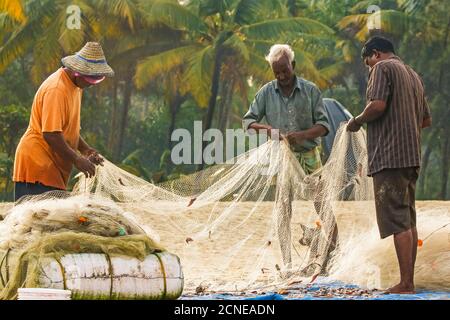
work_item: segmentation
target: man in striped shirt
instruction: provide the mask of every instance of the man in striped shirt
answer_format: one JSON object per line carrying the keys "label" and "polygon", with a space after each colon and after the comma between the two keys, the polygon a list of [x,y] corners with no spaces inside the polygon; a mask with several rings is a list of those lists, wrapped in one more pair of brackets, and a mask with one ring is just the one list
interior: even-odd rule
{"label": "man in striped shirt", "polygon": [[393,45],[389,40],[381,37],[374,37],[365,43],[362,52],[362,57],[365,63],[370,69],[366,95],[367,105],[362,113],[348,122],[347,131],[357,132],[365,122],[367,125],[367,143],[369,167],[368,174],[373,177],[377,218],[381,239],[394,234],[394,242],[400,269],[400,283],[386,291],[390,293],[414,293],[414,268],[417,250],[417,238],[415,203],[415,187],[418,176],[421,158],[420,141],[421,129],[431,125],[431,114],[425,96],[422,80],[413,69],[404,63],[395,53]]}

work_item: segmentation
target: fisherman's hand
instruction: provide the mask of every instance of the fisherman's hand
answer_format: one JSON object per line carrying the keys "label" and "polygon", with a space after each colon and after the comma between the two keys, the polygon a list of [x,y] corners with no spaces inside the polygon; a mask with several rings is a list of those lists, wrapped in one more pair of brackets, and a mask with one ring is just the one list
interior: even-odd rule
{"label": "fisherman's hand", "polygon": [[94,148],[89,148],[86,153],[86,155],[89,161],[90,161],[96,165],[101,165],[103,166],[104,159],[101,157],[97,150],[93,149]]}
{"label": "fisherman's hand", "polygon": [[88,178],[93,177],[95,174],[95,166],[93,162],[92,162],[88,159],[82,156],[78,156],[75,161],[74,164],[74,166]]}
{"label": "fisherman's hand", "polygon": [[279,129],[275,129],[271,127],[269,127],[268,130],[268,134],[271,139],[282,140],[284,139],[284,136],[280,133]]}
{"label": "fisherman's hand", "polygon": [[355,132],[359,131],[362,125],[358,123],[357,122],[354,117],[348,121],[347,126],[347,131],[354,132]]}
{"label": "fisherman's hand", "polygon": [[303,131],[295,131],[297,132],[292,132],[288,133],[286,137],[290,144],[293,145],[301,145],[306,139]]}

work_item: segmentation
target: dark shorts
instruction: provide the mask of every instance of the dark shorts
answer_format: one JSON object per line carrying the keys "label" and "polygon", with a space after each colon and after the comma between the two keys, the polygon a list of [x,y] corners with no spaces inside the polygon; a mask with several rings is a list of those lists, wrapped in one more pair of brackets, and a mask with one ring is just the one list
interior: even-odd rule
{"label": "dark shorts", "polygon": [[38,183],[37,183],[15,182],[14,197],[14,201],[17,201],[24,196],[35,195],[43,194],[43,193],[51,191],[60,190],[60,189],[43,185],[39,183]]}
{"label": "dark shorts", "polygon": [[410,229],[416,227],[415,193],[415,189],[419,171],[419,167],[410,167],[408,168],[385,169],[373,175],[374,190],[377,221],[381,238],[385,238],[393,234],[399,233]]}

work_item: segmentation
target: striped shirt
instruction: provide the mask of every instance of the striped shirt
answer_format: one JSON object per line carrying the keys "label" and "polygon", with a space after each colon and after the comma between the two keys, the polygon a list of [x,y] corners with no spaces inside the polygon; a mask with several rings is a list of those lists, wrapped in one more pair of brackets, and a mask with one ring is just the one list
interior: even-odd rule
{"label": "striped shirt", "polygon": [[384,114],[377,119],[368,123],[367,128],[367,142],[369,167],[368,174],[370,176],[386,168],[420,167],[421,154],[420,143],[421,127],[423,120],[431,116],[429,107],[426,100],[422,81],[415,71],[396,56],[377,63],[370,72],[366,96],[367,102],[374,100],[386,101],[386,108]]}

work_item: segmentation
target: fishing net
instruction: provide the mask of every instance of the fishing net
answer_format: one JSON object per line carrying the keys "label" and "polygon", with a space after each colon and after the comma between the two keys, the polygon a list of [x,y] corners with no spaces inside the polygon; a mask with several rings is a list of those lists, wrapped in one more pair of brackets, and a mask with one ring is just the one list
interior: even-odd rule
{"label": "fishing net", "polygon": [[[271,140],[226,162],[180,178],[157,185],[152,184],[121,169],[107,161],[97,168],[96,176],[90,179],[80,175],[72,193],[51,193],[31,198],[14,208],[0,225],[0,246],[3,250],[35,244],[50,229],[57,234],[75,230],[98,236],[120,239],[129,236],[147,237],[152,244],[145,247],[154,250],[162,247],[180,257],[185,279],[185,293],[209,291],[219,292],[254,291],[260,292],[276,289],[295,282],[311,282],[319,275],[369,287],[385,287],[398,279],[398,270],[391,239],[380,241],[376,221],[371,178],[367,177],[367,154],[364,131],[349,133],[343,124],[337,132],[332,151],[325,165],[311,175],[306,175],[286,141]],[[419,254],[416,273],[416,284],[439,288],[450,287],[450,278],[448,229],[438,229],[441,224],[450,221],[448,209],[444,207],[425,217],[418,216],[419,234],[430,234],[434,246],[425,246]],[[92,227],[84,226],[82,217],[99,222]],[[34,221],[32,231],[28,230],[30,221]],[[21,222],[18,227],[14,223],[18,218]],[[95,249],[97,240],[91,239]],[[14,217],[14,211],[23,212]],[[429,271],[432,262],[434,271]],[[64,216],[70,217],[65,223]]]}
{"label": "fishing net", "polygon": [[270,140],[224,164],[216,165],[190,175],[158,185],[154,185],[122,170],[107,161],[98,170],[93,180],[81,176],[73,191],[76,194],[111,199],[139,217],[146,224],[155,230],[164,246],[181,257],[186,279],[186,290],[202,287],[212,290],[227,291],[259,288],[291,280],[295,277],[312,277],[329,274],[336,258],[340,255],[341,233],[336,219],[339,203],[344,200],[368,202],[373,196],[372,184],[367,175],[367,158],[364,133],[348,133],[341,127],[336,138],[332,153],[325,166],[311,175],[306,175],[295,156],[286,142]]}

